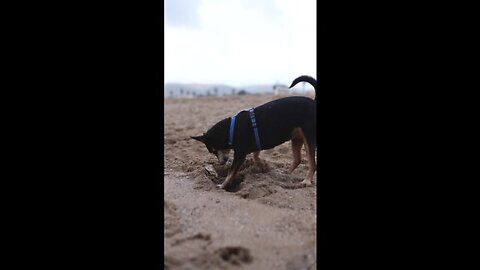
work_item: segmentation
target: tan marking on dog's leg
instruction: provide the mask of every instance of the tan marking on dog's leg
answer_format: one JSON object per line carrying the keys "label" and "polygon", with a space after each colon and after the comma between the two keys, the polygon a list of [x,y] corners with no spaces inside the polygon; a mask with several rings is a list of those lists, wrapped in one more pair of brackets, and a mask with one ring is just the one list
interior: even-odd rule
{"label": "tan marking on dog's leg", "polygon": [[305,138],[304,139],[304,134],[301,128],[299,127],[295,128],[294,128],[292,132],[292,136],[291,134],[292,139],[300,139],[304,140]]}
{"label": "tan marking on dog's leg", "polygon": [[222,184],[215,186],[218,188],[225,189],[226,186],[229,185],[234,178],[236,174],[236,171],[232,170],[228,173],[228,174],[226,178]]}
{"label": "tan marking on dog's leg", "polygon": [[261,151],[257,151],[253,153],[253,158],[254,162],[259,162],[260,160],[259,156],[260,152]]}
{"label": "tan marking on dog's leg", "polygon": [[233,161],[226,179],[225,180],[221,185],[217,185],[218,188],[226,189],[224,188],[230,184],[230,183],[235,177],[239,169],[245,160],[246,154],[240,153],[235,153],[234,155],[234,159]]}
{"label": "tan marking on dog's leg", "polygon": [[301,162],[301,149],[303,144],[303,140],[295,138],[291,140],[292,149],[293,157],[293,161],[291,166],[287,173],[290,174],[296,169]]}
{"label": "tan marking on dog's leg", "polygon": [[304,134],[301,128],[298,127],[293,129],[292,134],[292,140],[291,138],[293,156],[293,160],[292,164],[290,168],[287,172],[287,174],[291,174],[301,162],[301,148],[304,143],[306,139],[305,140]]}
{"label": "tan marking on dog's leg", "polygon": [[309,166],[309,170],[306,177],[301,183],[306,185],[307,186],[311,186],[312,184],[313,176],[316,170],[315,153],[315,148],[313,148],[312,150],[305,140],[305,142]]}

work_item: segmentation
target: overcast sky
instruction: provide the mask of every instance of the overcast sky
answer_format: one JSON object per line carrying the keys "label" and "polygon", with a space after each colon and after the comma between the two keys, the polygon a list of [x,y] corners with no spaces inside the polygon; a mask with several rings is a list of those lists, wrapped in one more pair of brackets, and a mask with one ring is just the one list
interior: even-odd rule
{"label": "overcast sky", "polygon": [[165,0],[165,81],[183,83],[222,83],[237,87],[255,84],[272,84],[277,82],[288,84],[299,75],[310,75],[316,78],[316,0]]}

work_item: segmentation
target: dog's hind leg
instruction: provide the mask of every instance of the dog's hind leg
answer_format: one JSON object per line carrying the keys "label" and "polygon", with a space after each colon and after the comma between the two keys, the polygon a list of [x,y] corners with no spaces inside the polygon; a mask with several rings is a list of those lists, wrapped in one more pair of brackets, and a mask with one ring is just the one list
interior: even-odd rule
{"label": "dog's hind leg", "polygon": [[311,186],[312,184],[313,176],[316,170],[315,153],[315,148],[313,145],[307,144],[307,148],[306,146],[308,161],[309,169],[306,177],[302,182],[302,184],[304,184],[307,186]]}
{"label": "dog's hind leg", "polygon": [[294,171],[301,162],[301,148],[303,144],[303,140],[298,138],[293,138],[291,141],[293,156],[293,161],[291,166],[287,173],[290,174]]}
{"label": "dog's hind leg", "polygon": [[305,130],[305,138],[304,142],[306,146],[307,155],[309,168],[306,178],[301,182],[307,186],[311,186],[312,184],[313,176],[316,170],[316,164],[315,157],[316,145],[315,141],[314,132],[309,132],[309,130]]}
{"label": "dog's hind leg", "polygon": [[234,159],[232,165],[229,170],[229,172],[225,180],[221,185],[218,185],[215,187],[225,189],[233,180],[240,167],[243,163],[245,161],[246,155],[247,154],[236,152],[234,154]]}

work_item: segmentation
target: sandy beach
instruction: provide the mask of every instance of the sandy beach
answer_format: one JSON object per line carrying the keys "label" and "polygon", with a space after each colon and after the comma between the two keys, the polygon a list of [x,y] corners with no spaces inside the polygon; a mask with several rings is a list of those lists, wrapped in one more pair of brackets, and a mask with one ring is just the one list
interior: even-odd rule
{"label": "sandy beach", "polygon": [[248,156],[238,175],[232,188],[228,191],[217,189],[214,185],[224,180],[231,160],[225,165],[218,165],[216,157],[208,152],[204,144],[190,138],[190,136],[200,135],[217,122],[234,114],[240,110],[250,107],[254,107],[281,97],[271,94],[255,95],[164,99],[165,116],[164,153],[165,170],[164,175],[164,251],[164,269],[316,269],[316,173],[312,187],[296,188],[306,175],[308,168],[305,149],[302,149],[302,162],[291,175],[285,174],[292,161],[291,144],[287,142],[273,149],[262,151],[260,155],[261,163],[253,163],[251,155]]}

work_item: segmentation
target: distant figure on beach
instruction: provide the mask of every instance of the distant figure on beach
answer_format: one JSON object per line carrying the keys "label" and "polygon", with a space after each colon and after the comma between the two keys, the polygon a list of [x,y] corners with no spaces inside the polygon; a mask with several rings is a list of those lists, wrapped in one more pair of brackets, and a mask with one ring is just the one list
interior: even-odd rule
{"label": "distant figure on beach", "polygon": [[274,95],[278,95],[282,94],[284,95],[290,93],[291,90],[285,85],[277,83],[273,85],[273,89]]}

